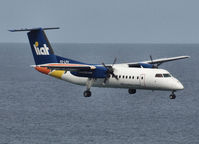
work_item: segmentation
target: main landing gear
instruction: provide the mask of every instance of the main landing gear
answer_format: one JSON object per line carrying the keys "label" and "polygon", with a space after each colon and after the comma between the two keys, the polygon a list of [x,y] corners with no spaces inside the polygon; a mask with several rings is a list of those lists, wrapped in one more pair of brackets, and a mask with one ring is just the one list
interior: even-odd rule
{"label": "main landing gear", "polygon": [[84,96],[85,97],[90,97],[92,94],[90,90],[91,87],[93,83],[94,79],[89,78],[87,81],[86,86],[87,87],[86,92],[85,90],[83,94]]}
{"label": "main landing gear", "polygon": [[86,90],[86,92],[85,90],[83,94],[84,96],[85,97],[90,97],[92,93],[91,92],[90,90]]}
{"label": "main landing gear", "polygon": [[171,99],[175,99],[176,97],[177,96],[173,93],[176,91],[172,91],[172,94],[168,97]]}

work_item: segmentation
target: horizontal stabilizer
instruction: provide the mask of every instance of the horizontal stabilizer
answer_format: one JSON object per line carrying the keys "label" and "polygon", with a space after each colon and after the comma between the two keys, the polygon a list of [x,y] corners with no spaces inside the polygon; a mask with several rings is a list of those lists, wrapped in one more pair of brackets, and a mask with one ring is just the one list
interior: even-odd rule
{"label": "horizontal stabilizer", "polygon": [[20,29],[8,30],[11,32],[18,32],[29,31],[42,30],[48,30],[59,29],[59,27],[51,27],[47,28],[37,28],[27,29],[29,28],[24,29]]}
{"label": "horizontal stabilizer", "polygon": [[96,69],[96,67],[91,65],[87,65],[75,64],[47,64],[43,65],[40,65],[40,67],[45,67],[51,70],[58,70],[73,71],[83,71],[81,70],[86,71],[92,71]]}

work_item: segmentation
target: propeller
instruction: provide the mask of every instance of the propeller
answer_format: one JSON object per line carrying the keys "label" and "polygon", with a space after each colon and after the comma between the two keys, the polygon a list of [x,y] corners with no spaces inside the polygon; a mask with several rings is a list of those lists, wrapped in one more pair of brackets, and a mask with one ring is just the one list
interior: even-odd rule
{"label": "propeller", "polygon": [[150,59],[152,64],[152,68],[158,68],[159,65],[155,65],[153,62],[152,54],[151,56],[150,54]]}
{"label": "propeller", "polygon": [[102,64],[107,70],[107,74],[105,79],[104,80],[104,85],[107,81],[111,76],[118,80],[118,77],[114,74],[114,70],[113,67],[117,60],[117,58],[115,58],[112,65],[110,66],[106,66],[104,62],[102,62]]}

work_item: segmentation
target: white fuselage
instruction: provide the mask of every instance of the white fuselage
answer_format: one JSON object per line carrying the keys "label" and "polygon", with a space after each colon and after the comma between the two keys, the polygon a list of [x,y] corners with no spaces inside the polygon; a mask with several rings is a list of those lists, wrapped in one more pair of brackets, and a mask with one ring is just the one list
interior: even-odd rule
{"label": "white fuselage", "polygon": [[[61,79],[70,82],[74,84],[83,85],[88,85],[88,83],[94,87],[98,87],[119,88],[139,89],[160,90],[169,90],[174,91],[184,89],[183,85],[175,78],[171,76],[167,70],[161,69],[138,68],[131,68],[118,65],[116,65],[112,68],[114,68],[114,73],[118,78],[118,80],[112,77],[109,78],[105,84],[104,82],[104,78],[91,79],[86,77],[79,77],[72,74],[69,71],[62,75]],[[157,74],[162,75],[162,77],[156,77]],[[164,78],[163,74],[167,74],[167,78],[166,75]],[[169,77],[168,78],[168,73],[169,75]]]}

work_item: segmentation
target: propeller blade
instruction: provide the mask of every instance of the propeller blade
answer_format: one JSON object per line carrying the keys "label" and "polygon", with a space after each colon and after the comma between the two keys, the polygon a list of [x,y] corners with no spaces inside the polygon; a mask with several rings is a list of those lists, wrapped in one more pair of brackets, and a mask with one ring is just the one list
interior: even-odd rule
{"label": "propeller blade", "polygon": [[112,76],[116,79],[118,80],[118,77],[113,73],[112,72]]}
{"label": "propeller blade", "polygon": [[161,65],[163,63],[159,63],[158,62],[157,67]]}
{"label": "propeller blade", "polygon": [[107,78],[105,78],[103,84],[105,85],[107,81]]}
{"label": "propeller blade", "polygon": [[151,61],[153,64],[153,59],[151,54],[150,57]]}
{"label": "propeller blade", "polygon": [[113,62],[112,66],[116,63],[117,59],[116,57]]}
{"label": "propeller blade", "polygon": [[102,65],[106,68],[107,68],[104,62],[102,62]]}
{"label": "propeller blade", "polygon": [[116,63],[117,59],[116,57],[113,62],[112,66],[106,66],[104,62],[102,62],[102,64],[107,70],[106,78],[104,80],[103,84],[105,85],[107,81],[111,76],[112,74],[112,78],[113,77],[118,80],[118,78],[114,73],[113,65]]}
{"label": "propeller blade", "polygon": [[153,59],[151,54],[150,57],[152,64],[153,69],[154,68],[159,68],[157,67],[161,64],[154,65],[156,64],[153,64]]}
{"label": "propeller blade", "polygon": [[110,73],[113,71],[112,66],[106,66],[104,62],[102,64],[108,71]]}

